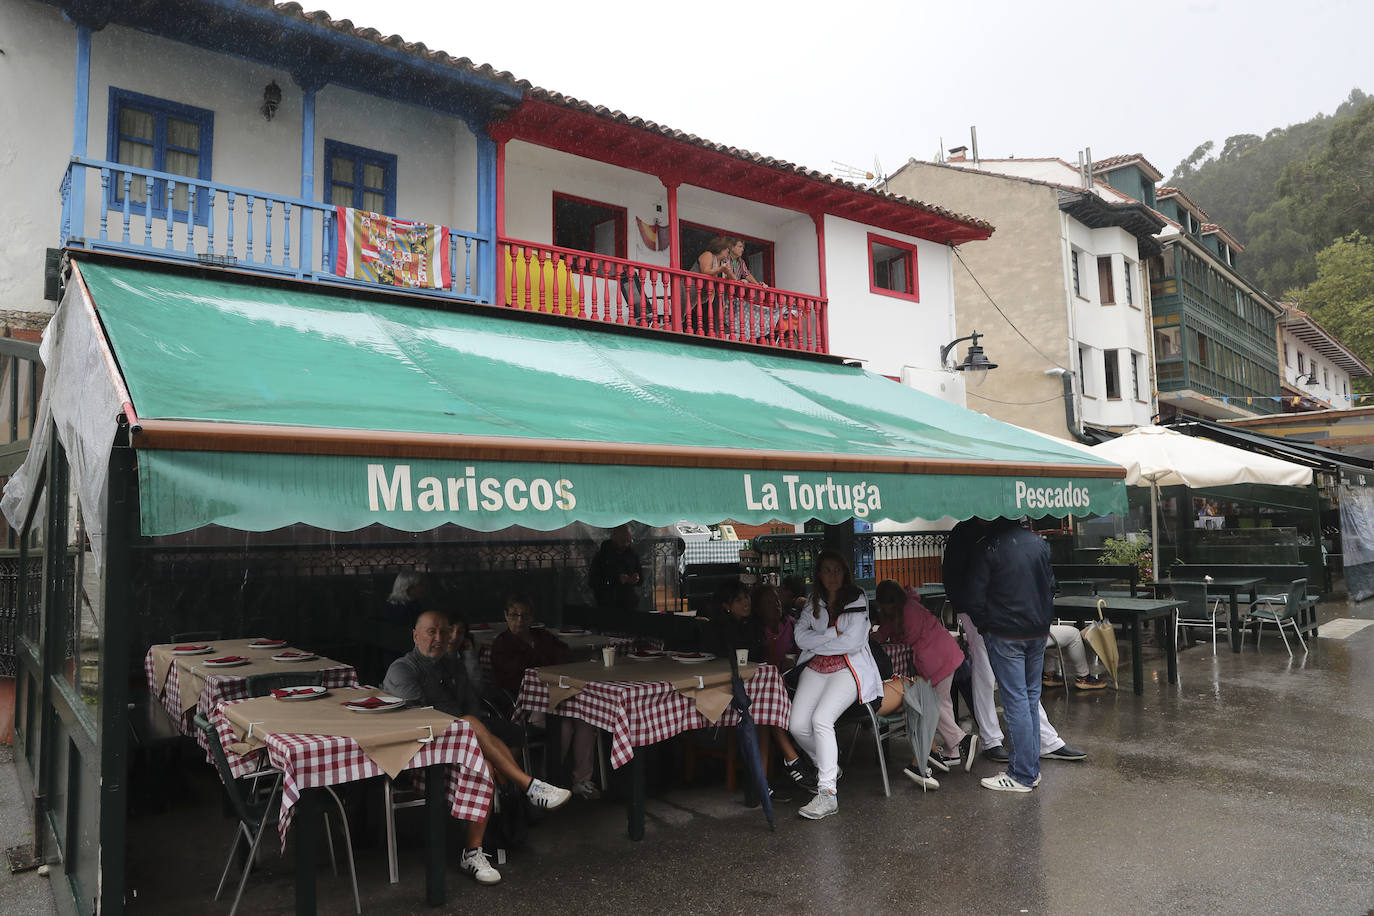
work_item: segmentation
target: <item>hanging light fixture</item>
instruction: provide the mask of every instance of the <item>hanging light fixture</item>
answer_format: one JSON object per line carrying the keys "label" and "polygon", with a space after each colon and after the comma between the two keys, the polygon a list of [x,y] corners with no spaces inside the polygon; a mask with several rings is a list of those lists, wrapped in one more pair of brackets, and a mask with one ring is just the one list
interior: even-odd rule
{"label": "hanging light fixture", "polygon": [[260,111],[266,121],[271,121],[282,100],[282,91],[274,79],[263,90],[263,100]]}
{"label": "hanging light fixture", "polygon": [[[982,335],[975,331],[971,335],[959,338],[941,347],[940,356],[940,363],[943,368],[951,368],[955,371],[963,372],[969,385],[976,387],[982,384],[988,371],[997,368],[997,364],[990,362],[978,342]],[[946,362],[951,351],[965,340],[971,342],[963,361],[951,367]]]}

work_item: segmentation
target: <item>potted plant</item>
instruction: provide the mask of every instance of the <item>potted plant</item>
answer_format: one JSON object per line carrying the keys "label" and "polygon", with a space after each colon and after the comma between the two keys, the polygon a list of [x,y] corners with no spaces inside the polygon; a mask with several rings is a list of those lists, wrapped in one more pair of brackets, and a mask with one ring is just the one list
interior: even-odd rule
{"label": "potted plant", "polygon": [[1147,532],[1142,531],[1128,534],[1121,538],[1108,538],[1104,540],[1098,560],[1099,565],[1132,565],[1137,567],[1140,582],[1150,582],[1154,580],[1153,567],[1153,558]]}

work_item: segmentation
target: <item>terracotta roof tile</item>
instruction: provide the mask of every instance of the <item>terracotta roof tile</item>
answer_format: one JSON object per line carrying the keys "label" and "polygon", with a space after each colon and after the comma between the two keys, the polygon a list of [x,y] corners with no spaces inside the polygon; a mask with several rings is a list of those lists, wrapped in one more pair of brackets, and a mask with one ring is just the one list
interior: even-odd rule
{"label": "terracotta roof tile", "polygon": [[1165,185],[1158,188],[1156,192],[1156,196],[1157,200],[1169,197],[1177,197],[1185,203],[1188,208],[1200,215],[1203,220],[1210,218],[1207,212],[1193,201],[1181,190],[1175,187]]}
{"label": "terracotta roof tile", "polygon": [[1119,155],[1095,161],[1092,165],[1093,173],[1111,171],[1129,164],[1139,164],[1152,175],[1155,182],[1163,179],[1163,174],[1155,167],[1140,153]]}

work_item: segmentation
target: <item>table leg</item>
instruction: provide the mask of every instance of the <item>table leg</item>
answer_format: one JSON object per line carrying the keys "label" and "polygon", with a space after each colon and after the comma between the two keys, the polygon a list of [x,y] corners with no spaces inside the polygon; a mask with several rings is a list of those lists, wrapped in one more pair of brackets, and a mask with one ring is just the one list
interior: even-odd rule
{"label": "table leg", "polygon": [[426,901],[431,906],[439,906],[445,902],[445,841],[448,811],[446,790],[448,773],[446,765],[431,765],[426,768],[425,776],[426,790]]}
{"label": "table leg", "polygon": [[1135,695],[1143,695],[1143,662],[1141,642],[1142,630],[1138,619],[1133,618],[1130,625],[1130,631],[1132,643],[1132,666],[1134,690]]}
{"label": "table leg", "polygon": [[295,808],[292,830],[295,847],[296,876],[295,881],[296,913],[300,916],[312,916],[317,912],[316,873],[320,821],[319,802],[320,788],[301,789]]}
{"label": "table leg", "polygon": [[1239,601],[1239,591],[1232,591],[1230,601],[1229,626],[1229,633],[1232,652],[1238,654],[1241,650],[1240,620],[1238,607]]}
{"label": "table leg", "polygon": [[645,789],[644,754],[643,749],[636,749],[636,752],[628,763],[630,787],[627,804],[628,826],[628,836],[633,841],[642,841],[644,834],[645,808]]}
{"label": "table leg", "polygon": [[1167,663],[1167,672],[1168,684],[1178,684],[1177,631],[1174,621],[1178,611],[1174,610],[1166,618],[1169,625],[1165,627],[1165,644]]}

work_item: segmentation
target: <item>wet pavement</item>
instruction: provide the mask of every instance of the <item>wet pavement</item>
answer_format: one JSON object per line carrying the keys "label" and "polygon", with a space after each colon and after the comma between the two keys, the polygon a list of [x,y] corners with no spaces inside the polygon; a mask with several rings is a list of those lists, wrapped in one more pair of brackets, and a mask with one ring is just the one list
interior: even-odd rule
{"label": "wet pavement", "polygon": [[[672,778],[651,791],[644,842],[626,840],[624,807],[614,801],[574,802],[532,829],[527,847],[512,854],[500,886],[480,888],[457,870],[457,833],[450,834],[449,905],[436,911],[423,906],[422,812],[402,812],[401,886],[388,885],[380,830],[363,827],[358,853],[364,912],[637,913],[906,913],[927,909],[951,913],[1245,913],[1368,913],[1374,906],[1374,638],[1373,625],[1341,640],[1323,638],[1291,661],[1272,629],[1257,653],[1251,637],[1242,655],[1201,643],[1180,653],[1180,684],[1167,685],[1162,656],[1147,649],[1145,696],[1131,694],[1128,663],[1122,691],[1046,695],[1048,715],[1069,743],[1090,752],[1085,763],[1045,761],[1043,785],[1029,796],[990,792],[977,783],[998,768],[980,759],[971,773],[940,774],[941,790],[924,794],[901,775],[902,749],[894,745],[892,797],[884,798],[871,738],[864,734],[840,784],[839,815],[817,823],[795,817],[803,798],[780,804],[775,833],[716,777],[689,788]],[[164,812],[136,811],[130,819],[130,912],[228,912],[228,901],[210,902],[233,826],[223,816],[211,770],[186,757],[188,784]],[[249,880],[242,912],[272,914],[293,912],[292,859],[276,857],[274,844],[263,869]],[[332,875],[319,871],[320,913],[351,912],[347,878]],[[1374,600],[1355,607],[1342,600],[1322,604],[1320,617],[1374,619]],[[674,773],[672,745],[656,754],[660,772]]]}

